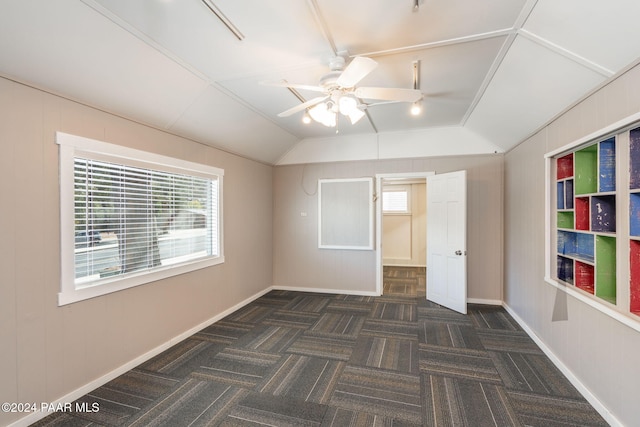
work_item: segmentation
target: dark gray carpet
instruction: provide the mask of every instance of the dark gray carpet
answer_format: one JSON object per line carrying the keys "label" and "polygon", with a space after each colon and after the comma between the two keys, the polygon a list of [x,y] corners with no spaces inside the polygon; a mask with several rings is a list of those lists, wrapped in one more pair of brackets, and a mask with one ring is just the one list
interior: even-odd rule
{"label": "dark gray carpet", "polygon": [[425,268],[385,268],[384,297],[370,297],[273,291],[80,399],[87,404],[99,403],[99,411],[91,413],[55,413],[38,422],[38,426],[324,426],[606,426],[605,422],[518,325],[502,308],[470,305],[468,315],[458,314],[425,300]]}

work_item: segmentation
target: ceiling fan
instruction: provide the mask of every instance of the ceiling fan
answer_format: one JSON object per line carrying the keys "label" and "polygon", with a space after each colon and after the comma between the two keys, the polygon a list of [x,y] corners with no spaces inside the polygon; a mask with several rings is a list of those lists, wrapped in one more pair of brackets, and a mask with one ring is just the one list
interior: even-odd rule
{"label": "ceiling fan", "polygon": [[299,84],[292,84],[285,81],[263,83],[269,85],[320,92],[324,94],[280,113],[277,117],[287,117],[298,112],[305,110],[312,119],[328,127],[336,127],[337,113],[347,116],[353,125],[365,115],[363,110],[368,106],[373,105],[362,102],[363,99],[392,102],[410,102],[414,103],[420,100],[423,96],[420,90],[415,89],[372,87],[355,87],[361,80],[377,67],[377,62],[367,57],[355,57],[345,68],[345,59],[341,56],[336,56],[329,62],[330,72],[321,77],[318,86]]}

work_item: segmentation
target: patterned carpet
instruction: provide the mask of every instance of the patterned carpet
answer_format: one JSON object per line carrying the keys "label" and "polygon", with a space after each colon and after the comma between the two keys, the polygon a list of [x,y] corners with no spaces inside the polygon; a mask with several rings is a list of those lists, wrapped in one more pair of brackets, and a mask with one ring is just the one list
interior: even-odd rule
{"label": "patterned carpet", "polygon": [[546,426],[607,426],[605,422],[508,314],[502,308],[469,305],[469,315],[461,315],[425,300],[425,268],[385,268],[384,297],[371,297],[273,291],[80,399],[90,405],[97,401],[100,411],[91,413],[56,413],[34,424],[40,426],[325,426]]}

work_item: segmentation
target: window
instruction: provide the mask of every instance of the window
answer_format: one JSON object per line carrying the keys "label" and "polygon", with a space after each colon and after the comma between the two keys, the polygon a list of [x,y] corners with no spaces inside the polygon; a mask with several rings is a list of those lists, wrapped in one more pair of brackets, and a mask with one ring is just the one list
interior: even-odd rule
{"label": "window", "polygon": [[384,189],[382,194],[383,198],[382,202],[383,206],[383,212],[388,213],[410,213],[409,202],[409,190],[405,187],[397,187],[390,189]]}
{"label": "window", "polygon": [[223,262],[221,216],[222,170],[62,133],[57,133],[57,142],[60,146],[61,235],[62,282],[59,297],[59,305],[86,299]]}
{"label": "window", "polygon": [[547,155],[548,220],[547,281],[570,293],[579,299],[635,329],[640,330],[640,207],[640,125],[635,117],[634,121],[618,124]]}

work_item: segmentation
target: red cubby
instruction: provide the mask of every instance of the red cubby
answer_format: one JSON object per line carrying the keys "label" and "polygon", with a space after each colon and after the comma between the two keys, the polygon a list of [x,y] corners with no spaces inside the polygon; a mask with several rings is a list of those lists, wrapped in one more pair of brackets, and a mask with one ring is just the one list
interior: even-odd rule
{"label": "red cubby", "polygon": [[578,230],[590,230],[590,205],[588,197],[579,197],[575,199],[574,207],[575,211],[575,228]]}
{"label": "red cubby", "polygon": [[575,286],[578,288],[591,294],[594,294],[595,290],[594,281],[594,266],[577,261],[575,263]]}
{"label": "red cubby", "polygon": [[630,242],[630,311],[636,315],[640,315],[640,242],[632,239]]}
{"label": "red cubby", "polygon": [[568,155],[558,158],[556,163],[557,165],[557,180],[563,179],[574,176],[573,163],[573,153],[568,154]]}

